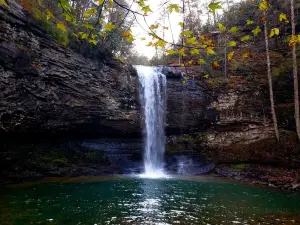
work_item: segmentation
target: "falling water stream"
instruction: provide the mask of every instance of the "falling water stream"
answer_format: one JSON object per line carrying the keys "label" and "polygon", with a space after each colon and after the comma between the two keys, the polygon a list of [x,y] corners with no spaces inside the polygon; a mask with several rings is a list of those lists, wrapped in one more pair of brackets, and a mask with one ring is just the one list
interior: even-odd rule
{"label": "falling water stream", "polygon": [[157,178],[161,177],[165,177],[164,169],[164,165],[165,137],[165,128],[166,88],[166,77],[160,72],[159,68],[142,66],[136,66],[140,84],[140,94],[141,104],[143,108],[143,116],[145,131],[144,161],[144,165],[145,169],[143,177]]}

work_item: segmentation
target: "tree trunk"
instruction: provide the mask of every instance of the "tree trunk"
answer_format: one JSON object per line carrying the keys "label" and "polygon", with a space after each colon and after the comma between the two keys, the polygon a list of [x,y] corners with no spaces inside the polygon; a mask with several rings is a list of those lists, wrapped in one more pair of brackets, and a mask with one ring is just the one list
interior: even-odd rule
{"label": "tree trunk", "polygon": [[[267,72],[269,85],[269,89],[271,106],[272,117],[273,119],[274,129],[277,141],[279,141],[279,134],[277,120],[275,109],[274,98],[272,83],[271,67],[269,51],[268,31],[267,26],[267,19],[265,19],[264,23],[264,27],[265,45],[266,49],[267,65]],[[267,18],[266,12],[264,12],[264,17]]]}
{"label": "tree trunk", "polygon": [[[296,130],[299,141],[300,139],[300,122],[299,103],[299,93],[297,67],[297,61],[296,48],[296,44],[292,46],[293,67],[293,71],[294,89],[294,98],[295,110],[295,114]],[[295,26],[295,21],[294,4],[294,0],[291,0],[291,14],[292,32],[292,36],[294,36],[296,35]]]}

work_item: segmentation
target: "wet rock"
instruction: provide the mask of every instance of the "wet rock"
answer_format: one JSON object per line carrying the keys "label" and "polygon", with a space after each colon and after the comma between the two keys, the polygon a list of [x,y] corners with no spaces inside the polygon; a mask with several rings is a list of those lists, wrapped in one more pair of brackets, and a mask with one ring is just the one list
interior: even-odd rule
{"label": "wet rock", "polygon": [[34,22],[20,6],[11,1],[10,7],[0,7],[0,97],[1,101],[0,108],[0,132],[13,133],[65,132],[69,131],[82,133],[86,132],[110,135],[108,134],[128,135],[140,133],[140,122],[138,100],[138,82],[136,73],[132,67],[121,63],[111,58],[88,58],[58,44],[42,29]]}

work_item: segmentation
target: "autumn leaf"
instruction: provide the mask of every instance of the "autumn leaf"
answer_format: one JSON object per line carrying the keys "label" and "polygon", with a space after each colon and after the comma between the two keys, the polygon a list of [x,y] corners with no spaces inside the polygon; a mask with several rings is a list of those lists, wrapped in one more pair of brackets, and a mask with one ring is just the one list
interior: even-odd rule
{"label": "autumn leaf", "polygon": [[[52,12],[48,9],[46,11],[46,18],[47,20],[54,19],[55,18]],[[1,1],[2,0],[0,0],[0,1]]]}
{"label": "autumn leaf", "polygon": [[142,11],[144,12],[144,15],[147,15],[147,13],[152,12],[152,11],[149,5],[142,7]]}
{"label": "autumn leaf", "polygon": [[193,64],[193,60],[191,60],[187,62],[187,64],[192,65]]}
{"label": "autumn leaf", "polygon": [[172,49],[170,50],[166,50],[166,53],[170,55],[175,54],[178,52]]}
{"label": "autumn leaf", "polygon": [[127,37],[131,36],[131,32],[130,31],[126,31],[122,33],[122,35],[123,37]]}
{"label": "autumn leaf", "polygon": [[207,74],[203,75],[204,80],[205,79],[208,79],[210,77],[208,76],[210,75]]}
{"label": "autumn leaf", "polygon": [[234,53],[233,51],[227,54],[227,60],[230,61],[233,59]]}
{"label": "autumn leaf", "polygon": [[200,54],[200,51],[197,49],[193,49],[190,51],[191,55],[196,55]]}
{"label": "autumn leaf", "polygon": [[280,32],[278,28],[273,28],[272,30],[271,28],[270,36],[269,34],[270,38],[271,38],[276,35],[277,36],[278,36]]}
{"label": "autumn leaf", "polygon": [[236,26],[232,27],[228,30],[228,32],[233,33],[235,33],[239,31],[239,28]]}
{"label": "autumn leaf", "polygon": [[215,52],[212,47],[209,47],[205,50],[207,51],[207,55],[214,55],[215,53]]}
{"label": "autumn leaf", "polygon": [[210,10],[211,10],[214,14],[217,9],[222,9],[222,8],[221,4],[220,6],[221,2],[211,2],[208,6]]}
{"label": "autumn leaf", "polygon": [[186,41],[187,44],[196,45],[197,44],[196,37],[191,37],[193,38],[187,38]]}
{"label": "autumn leaf", "polygon": [[82,26],[88,29],[92,29],[91,30],[95,29],[93,25],[87,23],[83,23],[85,24],[82,24]]}
{"label": "autumn leaf", "polygon": [[230,41],[228,44],[229,47],[236,47],[237,44],[236,41]]}
{"label": "autumn leaf", "polygon": [[205,60],[203,58],[199,58],[198,62],[201,66],[201,64],[205,64]]}
{"label": "autumn leaf", "polygon": [[8,7],[8,3],[7,5],[6,0],[0,0],[0,3],[5,6]]}
{"label": "autumn leaf", "polygon": [[172,13],[174,11],[178,13],[180,12],[180,8],[178,4],[169,4],[168,7],[169,12]]}
{"label": "autumn leaf", "polygon": [[88,34],[83,32],[79,32],[79,34],[82,40],[83,39],[88,39]]}
{"label": "autumn leaf", "polygon": [[165,47],[166,46],[166,42],[162,40],[159,40],[154,44],[157,48],[157,46],[161,47]]}
{"label": "autumn leaf", "polygon": [[261,28],[258,26],[253,30],[252,29],[252,33],[255,35],[253,36],[257,36],[260,32],[262,32]]}
{"label": "autumn leaf", "polygon": [[246,20],[246,25],[252,25],[254,22],[251,20]]}
{"label": "autumn leaf", "polygon": [[244,52],[242,55],[242,59],[246,59],[252,56],[252,55],[251,51],[246,51],[248,52]]}
{"label": "autumn leaf", "polygon": [[290,47],[295,46],[297,46],[295,45],[299,42],[297,36],[291,36],[289,39],[288,44]]}
{"label": "autumn leaf", "polygon": [[132,42],[136,39],[131,35],[125,39],[129,42]]}
{"label": "autumn leaf", "polygon": [[269,5],[268,0],[263,0],[259,5],[259,9],[262,11],[267,11],[269,9]]}
{"label": "autumn leaf", "polygon": [[153,44],[154,43],[150,42],[145,46],[152,46]]}
{"label": "autumn leaf", "polygon": [[88,42],[93,44],[96,45],[98,44],[98,41],[93,39],[89,40]]}
{"label": "autumn leaf", "polygon": [[242,37],[241,40],[242,41],[248,41],[252,38],[251,37],[250,35],[246,35]]}
{"label": "autumn leaf", "polygon": [[149,27],[151,31],[152,30],[158,29],[159,25],[155,25],[153,24]]}
{"label": "autumn leaf", "polygon": [[178,55],[179,54],[182,56],[186,56],[185,51],[185,49],[184,48],[180,48],[178,51]]}
{"label": "autumn leaf", "polygon": [[220,63],[219,65],[218,61],[214,60],[212,63],[212,68],[215,69],[219,69],[220,67]]}
{"label": "autumn leaf", "polygon": [[218,23],[218,27],[220,31],[225,31],[226,27],[221,23]]}
{"label": "autumn leaf", "polygon": [[112,23],[111,22],[107,23],[104,27],[105,32],[106,31],[110,31],[114,29],[115,27],[116,26]]}
{"label": "autumn leaf", "polygon": [[184,27],[184,23],[183,22],[179,22],[178,24],[180,27]]}
{"label": "autumn leaf", "polygon": [[98,4],[101,5],[104,3],[104,0],[98,0]]}
{"label": "autumn leaf", "polygon": [[56,25],[57,29],[61,29],[62,31],[67,32],[67,28],[66,27],[62,21],[58,21]]}
{"label": "autumn leaf", "polygon": [[289,23],[288,18],[287,20],[287,15],[283,13],[282,12],[279,16],[280,23],[281,22]]}
{"label": "autumn leaf", "polygon": [[188,31],[183,31],[182,34],[183,36],[190,37],[193,33],[194,32],[190,31],[186,30]]}

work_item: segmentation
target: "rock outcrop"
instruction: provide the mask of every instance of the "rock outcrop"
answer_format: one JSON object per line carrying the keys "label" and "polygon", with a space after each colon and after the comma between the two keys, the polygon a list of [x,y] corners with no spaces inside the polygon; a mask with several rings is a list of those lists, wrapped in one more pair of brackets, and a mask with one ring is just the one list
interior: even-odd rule
{"label": "rock outcrop", "polygon": [[138,82],[136,74],[132,66],[123,64],[113,59],[86,58],[68,48],[59,45],[36,24],[21,6],[11,1],[9,7],[0,6],[0,126],[0,133],[29,133],[70,131],[80,132],[96,132],[100,134],[129,135],[140,132],[140,125],[138,97]]}

